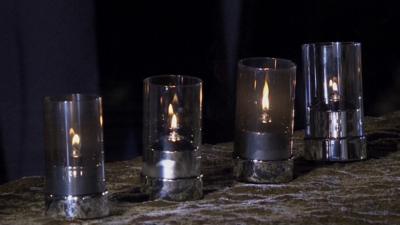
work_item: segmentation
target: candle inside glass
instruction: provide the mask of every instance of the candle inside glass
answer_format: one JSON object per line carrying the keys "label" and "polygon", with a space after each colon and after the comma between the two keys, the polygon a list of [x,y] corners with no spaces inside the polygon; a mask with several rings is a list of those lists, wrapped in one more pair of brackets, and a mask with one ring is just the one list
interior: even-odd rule
{"label": "candle inside glass", "polygon": [[100,217],[108,215],[109,211],[106,193],[104,167],[103,136],[103,123],[101,98],[97,96],[78,94],[71,94],[71,95],[51,97],[45,97],[44,104],[44,108],[45,160],[46,164],[45,179],[45,189],[46,215],[55,216],[62,216],[68,219],[79,218],[83,219]]}
{"label": "candle inside glass", "polygon": [[268,58],[250,58],[239,61],[239,75],[237,85],[236,131],[235,146],[234,156],[242,159],[255,160],[283,160],[288,159],[291,155],[292,144],[291,139],[293,129],[295,73],[296,67],[291,61],[282,59]]}
{"label": "candle inside glass", "polygon": [[101,119],[101,100],[99,97],[76,94],[63,97],[49,97],[45,98],[45,138],[46,160],[46,186],[45,190],[49,194],[60,196],[93,194],[94,193],[101,193],[105,191],[104,163],[102,124]]}
{"label": "candle inside glass", "polygon": [[151,198],[160,198],[180,201],[182,200],[197,199],[202,196],[202,182],[200,170],[201,118],[202,90],[202,84],[201,80],[195,77],[176,75],[163,75],[150,77],[144,80],[144,118],[143,135],[144,145],[142,174],[144,175],[144,186],[147,193],[149,193]]}
{"label": "candle inside glass", "polygon": [[305,158],[312,160],[343,161],[361,160],[366,158],[365,137],[363,126],[362,76],[361,75],[361,44],[354,42],[327,42],[325,43],[317,43],[305,44],[302,46],[303,56],[303,64],[305,84],[306,101]]}

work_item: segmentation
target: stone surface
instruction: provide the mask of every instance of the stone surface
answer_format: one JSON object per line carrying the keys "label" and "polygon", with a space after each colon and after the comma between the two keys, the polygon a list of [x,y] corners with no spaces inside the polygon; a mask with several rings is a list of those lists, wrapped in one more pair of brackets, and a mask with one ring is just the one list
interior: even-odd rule
{"label": "stone surface", "polygon": [[236,180],[242,182],[248,183],[269,184],[274,184],[285,183],[290,182],[293,178],[293,172],[294,162],[293,158],[285,160],[263,161],[252,160],[248,160],[237,158],[233,162],[233,174]]}
{"label": "stone surface", "polygon": [[[233,181],[232,160],[232,144],[204,145],[203,152],[204,196],[202,200],[184,202],[148,201],[148,197],[140,192],[140,175],[141,159],[106,164],[108,189],[110,193],[111,215],[101,219],[73,221],[77,224],[400,224],[400,135],[400,111],[383,117],[366,119],[366,127],[369,159],[361,162],[321,164],[303,161],[303,132],[296,132],[294,139],[295,144],[294,151],[295,161],[294,165],[295,175],[294,180],[289,183],[276,185],[246,184]],[[0,186],[0,224],[72,224],[63,220],[55,220],[44,215],[43,179],[39,177],[27,177]]]}

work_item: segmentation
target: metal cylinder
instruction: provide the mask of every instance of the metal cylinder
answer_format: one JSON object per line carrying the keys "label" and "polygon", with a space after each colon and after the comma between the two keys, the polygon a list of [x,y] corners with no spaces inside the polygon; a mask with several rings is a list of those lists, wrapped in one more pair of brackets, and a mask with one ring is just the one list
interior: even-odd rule
{"label": "metal cylinder", "polygon": [[142,174],[143,176],[143,189],[153,200],[158,198],[176,201],[192,200],[202,198],[202,178],[200,169],[201,155],[200,151],[201,139],[201,114],[202,92],[202,82],[199,78],[187,76],[175,75],[162,75],[150,77],[144,80],[144,110],[143,139],[144,145]]}
{"label": "metal cylinder", "polygon": [[289,60],[273,58],[247,58],[239,61],[238,70],[236,104],[234,160],[235,164],[235,175],[238,181],[257,183],[277,183],[290,181],[293,177],[292,143],[294,107],[295,79],[296,67],[294,63]]}
{"label": "metal cylinder", "polygon": [[103,124],[101,98],[97,96],[77,94],[55,97],[45,97],[44,102],[44,130],[46,171],[45,176],[46,214],[52,216],[62,216],[68,219],[83,218],[92,218],[106,216],[109,212],[106,194],[104,168],[103,137],[103,132],[102,128]]}
{"label": "metal cylinder", "polygon": [[307,160],[328,161],[353,161],[367,159],[366,146],[364,129],[362,84],[361,44],[354,42],[328,42],[326,43],[316,43],[306,44],[302,45],[304,80],[305,78],[306,101],[305,157]]}

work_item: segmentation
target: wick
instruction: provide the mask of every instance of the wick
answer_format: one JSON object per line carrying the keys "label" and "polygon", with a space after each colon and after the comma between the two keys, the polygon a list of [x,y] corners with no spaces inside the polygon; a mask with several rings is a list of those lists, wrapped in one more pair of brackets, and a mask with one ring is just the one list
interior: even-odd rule
{"label": "wick", "polygon": [[272,121],[270,114],[267,112],[263,112],[261,115],[261,119],[260,117],[261,122],[265,124],[267,123],[271,123]]}

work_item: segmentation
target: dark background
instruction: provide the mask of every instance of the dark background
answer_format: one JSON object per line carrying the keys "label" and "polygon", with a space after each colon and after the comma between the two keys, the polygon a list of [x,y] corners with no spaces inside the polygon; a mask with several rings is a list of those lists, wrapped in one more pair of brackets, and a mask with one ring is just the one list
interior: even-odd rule
{"label": "dark background", "polygon": [[244,1],[236,0],[167,2],[137,1],[99,1],[5,0],[0,3],[0,75],[2,79],[0,86],[0,183],[28,175],[38,175],[43,173],[42,96],[75,92],[96,93],[103,95],[105,126],[105,152],[107,161],[131,159],[141,153],[142,81],[147,76],[162,74],[185,74],[201,77],[204,82],[203,143],[213,143],[231,141],[233,137],[236,65],[238,59],[253,56],[267,56],[291,59],[298,65],[296,97],[296,129],[303,128],[304,104],[304,92],[301,68],[301,44],[308,42],[325,41],[357,41],[362,43],[363,57],[363,79],[365,114],[374,116],[383,114],[400,108],[400,69],[399,14],[395,3],[379,1]]}

